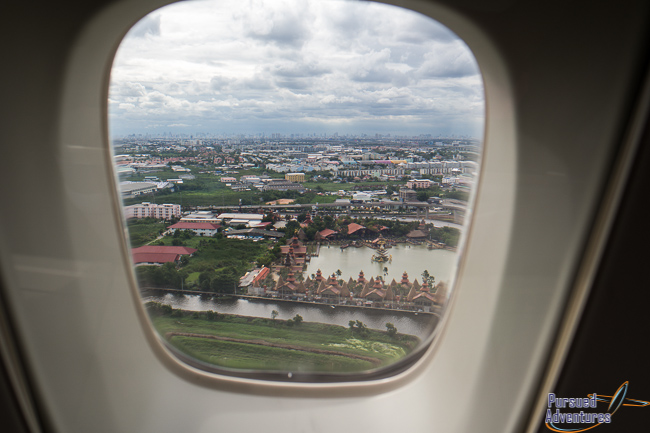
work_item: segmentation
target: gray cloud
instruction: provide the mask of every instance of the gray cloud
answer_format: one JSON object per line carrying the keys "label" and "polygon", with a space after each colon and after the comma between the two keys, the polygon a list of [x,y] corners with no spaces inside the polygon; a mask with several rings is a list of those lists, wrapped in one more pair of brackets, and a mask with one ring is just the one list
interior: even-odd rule
{"label": "gray cloud", "polygon": [[128,37],[138,38],[142,38],[148,36],[159,36],[161,32],[160,23],[160,15],[154,13],[146,16],[137,23],[131,28],[129,32]]}
{"label": "gray cloud", "polygon": [[264,131],[300,132],[300,128],[355,130],[359,132],[384,131],[390,128],[435,133],[446,124],[465,129],[451,132],[480,135],[483,121],[483,89],[477,67],[465,44],[441,25],[410,11],[375,3],[317,2],[306,0],[280,0],[264,3],[222,0],[218,2],[178,3],[161,9],[135,26],[118,50],[111,76],[109,99],[109,119],[112,130],[127,134],[131,128],[177,128],[185,130],[202,125],[202,130],[239,132]]}

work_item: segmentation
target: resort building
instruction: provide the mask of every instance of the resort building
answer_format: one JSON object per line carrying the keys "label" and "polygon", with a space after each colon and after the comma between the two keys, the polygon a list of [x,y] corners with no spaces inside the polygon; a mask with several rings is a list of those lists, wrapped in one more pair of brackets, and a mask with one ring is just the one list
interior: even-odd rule
{"label": "resort building", "polygon": [[356,223],[349,223],[347,227],[347,235],[356,235],[361,236],[365,235],[366,231],[366,227],[363,226]]}
{"label": "resort building", "polygon": [[334,274],[326,281],[321,281],[316,291],[316,295],[321,297],[321,299],[329,301],[338,303],[344,300],[349,299],[351,295],[346,282],[344,282],[341,285]]}
{"label": "resort building", "polygon": [[289,271],[286,282],[280,277],[276,285],[275,289],[279,294],[284,295],[288,295],[304,297],[307,291],[304,284],[296,280],[295,275],[292,271]]}
{"label": "resort building", "polygon": [[281,246],[282,264],[285,267],[298,272],[301,272],[307,257],[307,248],[301,243],[295,235],[287,245]]}
{"label": "resort building", "polygon": [[336,239],[338,232],[334,230],[329,229],[325,229],[321,231],[316,233],[315,238],[316,241],[331,240]]}

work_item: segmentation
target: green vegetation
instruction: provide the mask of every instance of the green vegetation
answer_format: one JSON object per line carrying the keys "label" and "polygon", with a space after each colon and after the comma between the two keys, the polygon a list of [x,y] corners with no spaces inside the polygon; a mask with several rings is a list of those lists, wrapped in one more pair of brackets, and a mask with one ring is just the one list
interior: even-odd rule
{"label": "green vegetation", "polygon": [[444,226],[445,227],[434,228],[430,230],[430,235],[431,239],[445,244],[450,247],[454,247],[458,246],[460,235],[460,230],[456,229],[456,228]]}
{"label": "green vegetation", "polygon": [[132,247],[139,247],[148,243],[154,240],[165,230],[166,226],[170,224],[168,221],[163,221],[150,218],[146,218],[138,219],[134,218],[127,221],[127,226],[129,234],[129,240]]}
{"label": "green vegetation", "polygon": [[191,258],[183,257],[179,269],[172,263],[168,263],[162,266],[136,266],[136,273],[140,287],[150,287],[196,289],[224,293],[232,293],[237,290],[237,286],[240,277],[251,268],[252,263],[266,256],[268,252],[269,241],[257,242],[250,240],[245,240],[222,238],[207,238],[196,236],[185,239],[181,236],[177,237],[166,236],[158,242],[167,245],[172,245],[177,238],[181,240],[180,245],[199,249]]}
{"label": "green vegetation", "polygon": [[387,332],[369,329],[360,321],[352,321],[355,329],[319,323],[304,322],[299,314],[289,320],[259,318],[221,314],[210,311],[202,313],[174,310],[170,306],[148,302],[147,306],[154,326],[160,334],[181,351],[200,360],[217,366],[240,369],[323,372],[349,372],[366,370],[390,364],[404,357],[414,349],[420,341],[417,337],[398,333],[395,327],[389,328]]}

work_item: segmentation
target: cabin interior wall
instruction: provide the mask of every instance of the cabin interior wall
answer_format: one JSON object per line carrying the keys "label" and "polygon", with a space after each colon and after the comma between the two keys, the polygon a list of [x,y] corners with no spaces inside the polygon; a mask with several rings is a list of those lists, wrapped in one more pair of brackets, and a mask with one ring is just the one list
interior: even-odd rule
{"label": "cabin interior wall", "polygon": [[0,132],[3,211],[0,215],[0,270],[10,311],[38,397],[54,431],[78,432],[229,431],[395,431],[407,424],[417,431],[474,432],[514,432],[524,423],[580,256],[636,91],[648,19],[648,2],[632,0],[599,7],[588,1],[562,2],[406,1],[398,3],[438,17],[460,35],[474,51],[485,77],[488,112],[484,176],[458,292],[443,336],[411,371],[384,382],[337,386],[296,386],[235,382],[184,369],[171,360],[142,321],[142,311],[129,288],[133,282],[122,237],[107,150],[105,103],[111,56],[129,25],[163,2],[106,0],[85,3],[38,1],[0,6],[6,21],[0,29],[5,65],[1,71]]}

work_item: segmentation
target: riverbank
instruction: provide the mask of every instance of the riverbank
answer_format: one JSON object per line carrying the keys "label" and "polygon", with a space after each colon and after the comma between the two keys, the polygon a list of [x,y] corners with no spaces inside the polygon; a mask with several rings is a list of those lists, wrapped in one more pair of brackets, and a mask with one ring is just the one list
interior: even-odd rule
{"label": "riverbank", "polygon": [[141,297],[146,300],[149,296],[160,296],[161,293],[168,293],[176,295],[199,296],[206,297],[213,300],[220,301],[226,301],[240,299],[255,302],[261,302],[282,303],[315,306],[319,306],[325,308],[336,308],[352,310],[366,310],[370,309],[388,312],[399,312],[404,313],[440,316],[440,312],[435,312],[418,310],[403,308],[398,304],[387,304],[381,307],[364,304],[337,304],[322,302],[318,302],[314,300],[288,299],[279,297],[246,295],[240,294],[224,294],[194,290],[165,289],[152,287],[153,288],[142,288],[140,291]]}
{"label": "riverbank", "polygon": [[148,302],[147,307],[156,330],[171,344],[184,353],[200,361],[220,367],[243,369],[303,372],[334,372],[341,373],[368,370],[391,364],[406,356],[420,343],[420,339],[412,335],[395,332],[368,329],[362,321],[352,321],[351,326],[346,327],[302,320],[299,314],[288,320],[255,317],[174,309],[162,304]]}
{"label": "riverbank", "polygon": [[223,297],[213,294],[197,295],[199,294],[160,291],[156,293],[150,292],[142,297],[145,302],[155,302],[167,305],[174,309],[202,312],[213,311],[226,314],[263,318],[270,318],[273,311],[278,311],[277,319],[286,320],[293,318],[297,314],[301,315],[306,322],[316,322],[347,327],[350,320],[359,320],[366,324],[369,329],[384,330],[386,322],[392,322],[402,333],[414,335],[423,340],[429,337],[439,322],[439,314],[425,314],[418,312],[395,310],[388,310],[365,307],[342,306],[333,308],[326,304],[303,302],[298,302],[273,298],[261,298],[253,300],[237,296]]}

